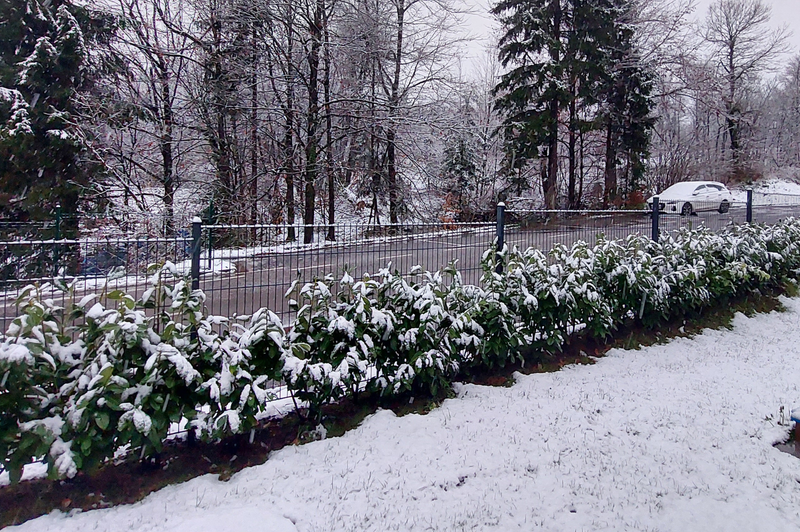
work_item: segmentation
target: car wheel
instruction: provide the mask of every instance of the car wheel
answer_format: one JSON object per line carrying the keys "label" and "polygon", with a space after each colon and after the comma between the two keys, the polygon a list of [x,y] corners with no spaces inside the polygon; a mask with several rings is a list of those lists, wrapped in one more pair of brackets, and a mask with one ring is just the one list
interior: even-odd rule
{"label": "car wheel", "polygon": [[683,204],[681,211],[681,215],[686,216],[690,216],[693,212],[693,208],[691,204],[687,202]]}
{"label": "car wheel", "polygon": [[730,206],[728,201],[722,201],[722,202],[719,207],[718,212],[721,214],[728,213],[729,209]]}

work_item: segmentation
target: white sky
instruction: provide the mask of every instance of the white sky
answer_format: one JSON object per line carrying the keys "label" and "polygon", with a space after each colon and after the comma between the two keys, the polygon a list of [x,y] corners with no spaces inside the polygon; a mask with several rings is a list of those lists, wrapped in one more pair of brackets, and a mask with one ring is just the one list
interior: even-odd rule
{"label": "white sky", "polygon": [[[772,26],[776,28],[785,24],[792,33],[788,43],[787,51],[793,54],[800,53],[800,0],[761,0],[766,4],[772,6]],[[696,0],[697,4],[697,8],[695,14],[698,20],[704,20],[707,14],[708,8],[713,2],[712,0]]]}
{"label": "white sky", "polygon": [[[483,54],[484,47],[491,42],[492,28],[496,28],[497,24],[488,12],[496,0],[461,0],[467,5],[474,5],[473,14],[465,16],[465,25],[470,33],[474,37],[468,45],[462,63],[464,71],[468,73],[473,70],[473,62]],[[772,26],[776,28],[785,24],[792,33],[787,43],[787,51],[786,61],[792,55],[800,53],[800,0],[761,0],[772,7]],[[693,19],[700,23],[705,19],[709,6],[714,0],[695,0],[696,6]]]}

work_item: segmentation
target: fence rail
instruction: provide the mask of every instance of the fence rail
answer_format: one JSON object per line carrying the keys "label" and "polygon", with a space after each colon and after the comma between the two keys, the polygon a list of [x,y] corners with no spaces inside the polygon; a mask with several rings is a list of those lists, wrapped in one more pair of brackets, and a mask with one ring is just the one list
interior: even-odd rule
{"label": "fence rail", "polygon": [[[4,332],[17,314],[14,300],[26,284],[52,282],[55,276],[66,276],[74,280],[76,297],[108,289],[120,289],[139,297],[147,287],[147,265],[169,261],[181,272],[192,276],[194,287],[204,290],[209,313],[242,318],[265,306],[284,318],[292,318],[285,293],[295,279],[309,280],[331,276],[339,280],[345,271],[355,278],[389,267],[407,273],[416,265],[433,272],[456,260],[466,283],[479,283],[483,253],[497,245],[533,247],[548,251],[558,244],[568,246],[580,240],[594,244],[598,237],[615,240],[636,233],[657,239],[680,229],[704,226],[716,231],[728,225],[753,222],[770,223],[800,213],[800,196],[784,194],[765,194],[748,191],[746,201],[734,201],[727,205],[695,203],[692,216],[654,206],[651,210],[545,210],[499,205],[495,222],[449,222],[371,225],[359,224],[276,225],[208,224],[196,217],[190,227],[177,227],[173,237],[61,237],[58,222],[0,223],[0,326]],[[66,295],[53,290],[54,299]]]}

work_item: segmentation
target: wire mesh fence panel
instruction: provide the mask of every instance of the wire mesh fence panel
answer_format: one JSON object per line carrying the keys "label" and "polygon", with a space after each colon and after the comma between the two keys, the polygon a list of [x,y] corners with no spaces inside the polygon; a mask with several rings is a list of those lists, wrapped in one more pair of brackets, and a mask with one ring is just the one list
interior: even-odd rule
{"label": "wire mesh fence panel", "polygon": [[604,211],[534,210],[521,210],[507,210],[505,241],[509,246],[516,246],[522,249],[532,247],[547,253],[556,245],[570,246],[576,242],[583,241],[591,245],[595,244],[598,238],[602,236],[607,239],[620,239],[632,234],[650,235],[652,224],[649,211],[640,210],[633,211],[611,210]]}
{"label": "wire mesh fence panel", "polygon": [[[110,291],[121,290],[135,297],[141,296],[147,288],[147,273],[149,265],[173,262],[181,273],[189,274],[191,240],[180,235],[170,238],[92,238],[48,240],[19,239],[0,242],[0,258],[2,265],[0,272],[0,326],[4,332],[20,311],[16,301],[26,286],[33,284],[39,286],[43,296],[50,298],[58,305],[65,306],[71,296],[77,301],[95,293],[101,303],[108,304],[106,296]],[[54,283],[57,278],[73,288],[71,294],[57,288]]]}
{"label": "wire mesh fence panel", "polygon": [[[207,305],[212,314],[244,317],[263,307],[268,308],[283,318],[289,319],[292,314],[286,294],[296,279],[303,282],[328,278],[334,281],[334,291],[345,272],[355,279],[377,274],[384,267],[407,274],[415,265],[430,271],[439,270],[455,260],[466,283],[477,283],[480,277],[482,254],[491,246],[495,236],[495,225],[491,223],[436,223],[432,224],[405,224],[376,226],[354,225],[319,225],[309,228],[298,226],[205,225],[203,238],[206,243],[201,259],[201,287],[207,295]],[[311,241],[307,244],[301,243],[308,229]],[[332,233],[336,240],[329,240]]]}
{"label": "wire mesh fence panel", "polygon": [[759,223],[764,223],[771,224],[790,217],[797,217],[800,213],[800,195],[790,194],[764,193],[753,190],[753,221]]}
{"label": "wire mesh fence panel", "polygon": [[[674,205],[662,210],[659,216],[659,228],[662,235],[676,232],[681,229],[697,229],[703,227],[715,231],[720,231],[730,225],[747,223],[746,202],[736,200],[725,202],[724,206],[720,202],[710,201],[693,201],[690,209],[684,209],[680,203],[673,209]],[[687,211],[683,215],[681,211]]]}
{"label": "wire mesh fence panel", "polygon": [[[387,225],[344,224],[307,226],[299,225],[202,225],[199,287],[206,293],[206,304],[211,314],[242,319],[265,306],[288,322],[292,316],[286,293],[295,280],[333,279],[335,289],[345,271],[355,279],[376,274],[385,267],[407,274],[415,266],[435,272],[455,260],[465,283],[480,283],[482,255],[495,245],[496,222],[467,223],[449,222]],[[181,274],[190,274],[192,246],[191,227],[182,219],[111,220],[97,217],[82,219],[62,217],[48,222],[0,222],[0,322],[3,332],[18,313],[14,302],[23,287],[32,283],[47,284],[57,275],[74,281],[76,297],[118,288],[138,298],[147,287],[147,266],[172,261]],[[557,244],[569,246],[580,240],[594,244],[599,236],[609,239],[624,238],[634,233],[652,237],[654,227],[650,210],[562,211],[517,208],[513,203],[507,208],[504,232],[505,243],[523,248],[532,247],[548,252]],[[666,202],[659,215],[659,235],[666,235],[684,228],[706,227],[715,231],[747,222],[747,203],[737,198],[725,203],[693,199],[690,212],[680,203]],[[753,222],[770,223],[800,214],[800,195],[753,193],[752,212]],[[52,297],[64,304],[64,294],[51,288]],[[167,230],[173,237],[154,236]]]}

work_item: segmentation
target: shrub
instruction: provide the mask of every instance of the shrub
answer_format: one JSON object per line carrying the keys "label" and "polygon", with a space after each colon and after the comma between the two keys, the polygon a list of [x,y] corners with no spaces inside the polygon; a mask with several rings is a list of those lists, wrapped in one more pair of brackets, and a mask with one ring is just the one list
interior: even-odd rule
{"label": "shrub", "polygon": [[[126,446],[141,449],[141,455],[159,452],[171,426],[184,421],[208,441],[254,430],[267,403],[274,398],[273,385],[282,383],[316,424],[325,405],[368,389],[387,397],[410,393],[438,394],[458,372],[497,367],[520,360],[524,345],[547,352],[558,351],[574,332],[583,329],[595,337],[604,337],[629,319],[651,324],[747,290],[774,284],[796,276],[800,265],[800,222],[789,220],[772,226],[736,226],[717,234],[703,229],[667,235],[657,243],[638,235],[617,242],[600,238],[597,245],[556,246],[548,256],[535,249],[508,248],[483,254],[481,286],[464,285],[455,263],[434,274],[417,268],[407,275],[385,269],[357,281],[345,272],[333,297],[333,276],[307,283],[295,282],[287,295],[298,315],[288,326],[266,308],[256,312],[245,325],[231,325],[226,318],[204,315],[205,297],[169,263],[150,271],[149,287],[139,300],[117,290],[75,299],[74,287],[58,279],[52,286],[26,286],[17,301],[20,314],[0,341],[0,457],[13,482],[19,481],[23,466],[33,460],[45,460],[51,477],[68,476],[104,463]],[[52,290],[63,290],[65,305],[59,308],[48,295]]]}

